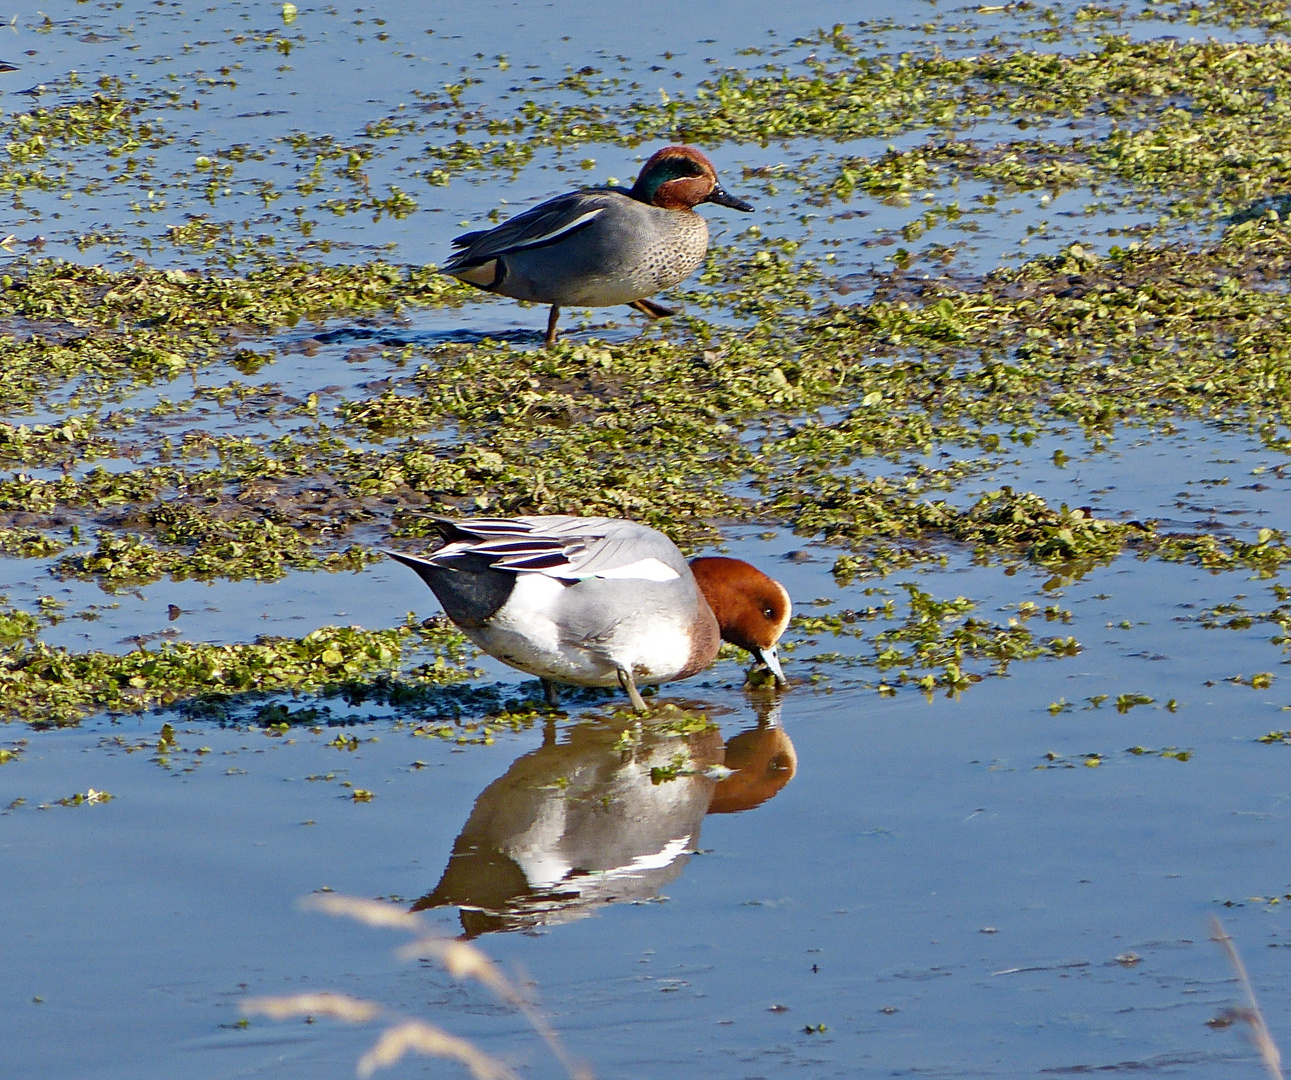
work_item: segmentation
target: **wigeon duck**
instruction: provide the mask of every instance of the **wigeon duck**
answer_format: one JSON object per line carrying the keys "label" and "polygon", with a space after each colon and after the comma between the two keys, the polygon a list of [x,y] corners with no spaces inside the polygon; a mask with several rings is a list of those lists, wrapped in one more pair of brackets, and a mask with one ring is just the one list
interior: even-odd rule
{"label": "wigeon duck", "polygon": [[772,672],[778,685],[786,683],[775,647],[790,618],[791,604],[784,587],[744,561],[722,557],[697,558],[688,563],[670,539],[652,528],[623,519],[537,516],[508,519],[433,520],[445,543],[426,557],[388,552],[395,559],[413,568],[434,592],[446,614],[479,648],[513,667],[539,677],[552,707],[558,705],[557,683],[604,687],[620,684],[639,713],[648,711],[637,684],[657,684],[692,676],[714,662],[722,639],[748,651]]}
{"label": "wigeon duck", "polygon": [[459,250],[442,269],[446,273],[486,290],[521,300],[551,304],[545,344],[554,345],[560,306],[602,306],[626,304],[655,320],[676,313],[646,298],[685,279],[702,263],[708,247],[708,224],[693,208],[705,201],[751,213],[752,205],[723,191],[709,158],[691,146],[668,146],[656,152],[645,164],[632,188],[586,189],[559,196],[523,212],[495,228],[462,234],[451,242]]}
{"label": "wigeon duck", "polygon": [[[520,757],[479,795],[436,887],[411,905],[414,911],[457,905],[466,937],[492,931],[530,930],[588,916],[609,903],[648,900],[679,876],[699,841],[700,826],[717,783],[708,772],[723,761],[723,742],[716,728],[679,733],[669,725],[636,727],[635,722],[616,719],[577,722],[558,742],[552,719],[541,747]],[[658,783],[656,770],[670,769],[678,774],[667,784]],[[678,755],[685,758],[688,768],[677,773]],[[623,735],[633,734],[626,751]]]}

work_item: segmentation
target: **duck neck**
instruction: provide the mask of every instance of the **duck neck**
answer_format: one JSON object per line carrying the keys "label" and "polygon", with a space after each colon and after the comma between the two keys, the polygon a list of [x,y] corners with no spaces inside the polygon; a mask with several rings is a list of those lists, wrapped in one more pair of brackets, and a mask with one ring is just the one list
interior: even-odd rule
{"label": "duck neck", "polygon": [[722,638],[718,622],[701,589],[696,614],[690,630],[691,649],[684,670],[677,678],[687,678],[707,668],[717,658]]}
{"label": "duck neck", "polygon": [[692,561],[690,565],[700,590],[711,612],[721,638],[743,648],[749,648],[738,628],[735,615],[739,605],[738,597],[731,590],[730,569],[740,561],[721,557],[704,557]]}

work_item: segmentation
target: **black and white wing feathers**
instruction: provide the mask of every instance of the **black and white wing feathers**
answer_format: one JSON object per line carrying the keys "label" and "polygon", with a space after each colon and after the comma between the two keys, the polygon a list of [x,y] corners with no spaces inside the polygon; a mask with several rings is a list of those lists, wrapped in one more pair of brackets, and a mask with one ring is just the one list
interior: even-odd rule
{"label": "black and white wing feathers", "polygon": [[679,578],[686,568],[680,551],[666,536],[646,526],[618,519],[563,516],[547,516],[510,519],[468,519],[457,521],[440,519],[436,522],[447,543],[426,558],[440,566],[463,556],[486,558],[492,569],[518,574],[535,573],[573,582],[590,578],[613,578],[664,581]]}
{"label": "black and white wing feathers", "polygon": [[608,203],[604,193],[581,191],[560,196],[521,213],[493,229],[469,232],[454,238],[453,246],[460,249],[442,269],[448,273],[482,265],[496,258],[522,250],[541,247],[556,242],[584,229],[606,210]]}

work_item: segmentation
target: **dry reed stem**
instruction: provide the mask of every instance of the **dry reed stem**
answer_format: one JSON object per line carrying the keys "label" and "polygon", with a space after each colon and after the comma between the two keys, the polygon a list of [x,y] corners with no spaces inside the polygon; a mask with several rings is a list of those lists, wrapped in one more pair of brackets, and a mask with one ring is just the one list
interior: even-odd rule
{"label": "dry reed stem", "polygon": [[1262,1058],[1269,1075],[1275,1080],[1284,1080],[1280,1050],[1271,1035],[1265,1022],[1243,963],[1230,936],[1226,932],[1217,917],[1211,916],[1212,940],[1218,942],[1225,951],[1237,974],[1238,978],[1246,993],[1248,1004],[1246,1009],[1238,1010],[1239,1017],[1249,1024],[1253,1041]]}
{"label": "dry reed stem", "polygon": [[[590,1069],[570,1057],[554,1029],[487,955],[467,942],[426,933],[426,927],[417,915],[390,903],[334,894],[314,894],[301,902],[304,907],[329,914],[349,917],[371,926],[414,930],[420,935],[415,941],[399,949],[396,955],[402,959],[431,958],[439,962],[455,978],[476,980],[490,989],[503,1001],[519,1010],[531,1026],[547,1045],[572,1080],[594,1080]],[[392,1032],[413,1031],[419,1022],[411,1021],[386,1032],[364,1061],[368,1059],[380,1049]],[[428,1025],[420,1025],[425,1031],[436,1032],[445,1038],[454,1038]],[[416,1045],[409,1043],[393,1060]],[[369,1072],[384,1061],[370,1066]]]}
{"label": "dry reed stem", "polygon": [[400,948],[396,954],[402,959],[434,958],[454,977],[460,979],[474,979],[486,986],[507,1003],[520,1007],[525,1003],[518,991],[492,961],[482,951],[466,942],[455,939],[424,934],[415,941]]}
{"label": "dry reed stem", "polygon": [[301,900],[301,906],[333,915],[344,915],[370,926],[420,931],[422,927],[417,916],[396,905],[385,902],[334,894],[314,894]]}
{"label": "dry reed stem", "polygon": [[519,1010],[573,1080],[593,1080],[589,1069],[569,1056],[554,1029],[517,988],[483,952],[466,942],[430,935],[424,935],[398,951],[399,956],[406,959],[429,957],[437,959],[454,978],[473,978],[488,987],[502,1000]]}
{"label": "dry reed stem", "polygon": [[518,1074],[503,1063],[479,1050],[468,1041],[421,1021],[411,1020],[385,1030],[376,1043],[359,1061],[357,1071],[359,1076],[365,1080],[378,1068],[395,1064],[410,1052],[456,1060],[466,1067],[477,1080],[519,1080]]}
{"label": "dry reed stem", "polygon": [[368,1022],[381,1014],[381,1007],[374,1003],[332,992],[321,992],[290,996],[255,998],[244,1000],[241,1005],[246,1011],[262,1014],[279,1020],[297,1016],[325,1015],[353,1023]]}

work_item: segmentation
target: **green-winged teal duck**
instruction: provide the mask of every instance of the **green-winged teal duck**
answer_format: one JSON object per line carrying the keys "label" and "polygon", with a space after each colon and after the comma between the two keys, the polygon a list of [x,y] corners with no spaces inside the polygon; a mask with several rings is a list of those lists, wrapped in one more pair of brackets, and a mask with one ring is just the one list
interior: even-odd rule
{"label": "green-winged teal duck", "polygon": [[442,271],[480,288],[521,300],[551,304],[545,343],[553,345],[561,306],[601,306],[626,304],[654,319],[676,313],[646,298],[685,279],[702,263],[708,244],[708,224],[693,208],[706,201],[750,213],[753,206],[723,191],[709,158],[693,147],[676,145],[663,148],[649,158],[632,188],[585,189],[554,198],[514,217],[495,228],[463,234],[452,241],[458,250]]}

